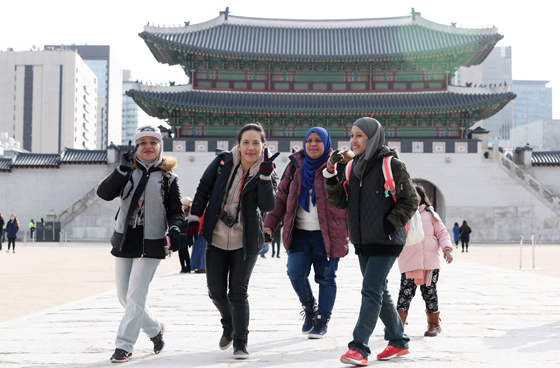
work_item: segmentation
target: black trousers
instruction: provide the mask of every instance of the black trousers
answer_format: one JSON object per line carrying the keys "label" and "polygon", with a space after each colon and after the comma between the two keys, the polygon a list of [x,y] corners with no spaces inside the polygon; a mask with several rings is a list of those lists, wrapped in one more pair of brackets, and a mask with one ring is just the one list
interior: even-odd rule
{"label": "black trousers", "polygon": [[[439,277],[439,269],[434,269],[432,273],[432,278],[431,285],[427,286],[426,284],[420,285],[420,289],[426,306],[426,313],[435,313],[439,312],[439,307],[437,291],[437,284]],[[406,279],[406,273],[401,273],[401,282],[397,306],[397,310],[408,313],[410,306],[410,304],[416,293],[417,286],[413,279]]]}
{"label": "black trousers", "polygon": [[10,250],[10,244],[13,244],[13,251],[15,251],[15,240],[17,239],[13,238],[8,238],[8,248],[6,249]]}
{"label": "black trousers", "polygon": [[179,254],[179,258],[181,266],[181,270],[186,272],[190,272],[191,270],[190,262],[190,258],[187,240],[185,237],[185,239],[181,239],[181,246],[178,252]]}
{"label": "black trousers", "polygon": [[223,250],[209,244],[206,248],[206,273],[209,296],[221,315],[221,321],[224,331],[235,331],[234,337],[246,337],[249,331],[248,329],[250,313],[248,299],[248,287],[250,277],[257,259],[257,255],[253,256],[247,260],[243,260],[243,249],[239,249],[231,251]]}

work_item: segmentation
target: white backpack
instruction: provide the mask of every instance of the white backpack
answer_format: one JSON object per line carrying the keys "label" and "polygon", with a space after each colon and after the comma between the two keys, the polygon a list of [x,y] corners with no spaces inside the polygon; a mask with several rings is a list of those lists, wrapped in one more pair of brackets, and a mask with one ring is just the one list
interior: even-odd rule
{"label": "white backpack", "polygon": [[[405,246],[417,244],[423,241],[424,237],[423,227],[422,223],[422,219],[420,213],[417,209],[411,219],[407,222],[406,227],[407,235],[406,239]],[[383,161],[383,172],[385,179],[385,197],[392,195],[395,202],[397,202],[396,195],[395,183],[392,172],[391,165],[391,156],[386,156]]]}

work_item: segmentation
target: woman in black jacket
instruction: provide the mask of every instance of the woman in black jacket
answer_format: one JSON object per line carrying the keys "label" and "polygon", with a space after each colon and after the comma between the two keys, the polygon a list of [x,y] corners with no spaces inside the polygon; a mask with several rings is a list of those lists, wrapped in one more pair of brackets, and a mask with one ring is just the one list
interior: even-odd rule
{"label": "woman in black jacket", "polygon": [[[384,145],[384,129],[378,121],[369,117],[359,118],[352,126],[350,142],[355,157],[352,163],[346,194],[342,184],[337,180],[336,171],[325,169],[324,174],[327,178],[327,192],[329,202],[338,209],[348,208],[347,218],[350,240],[355,248],[363,277],[362,288],[362,299],[359,316],[353,334],[353,339],[348,345],[350,350],[339,359],[344,363],[364,366],[368,365],[367,358],[371,353],[368,343],[379,317],[385,326],[385,339],[389,342],[387,348],[377,356],[377,360],[386,360],[407,354],[409,338],[404,332],[403,326],[389,292],[387,284],[387,277],[395,261],[404,247],[406,236],[405,225],[418,208],[418,196],[404,164],[398,158],[398,154]],[[382,166],[385,157],[391,157],[390,162],[395,182],[396,194],[396,204],[391,193],[385,190],[385,182]],[[329,162],[332,167],[337,159],[342,159],[342,155],[332,155]]]}
{"label": "woman in black jacket", "polygon": [[146,304],[149,285],[161,260],[168,254],[166,235],[167,230],[171,241],[171,248],[174,252],[180,248],[180,229],[184,216],[177,176],[169,171],[177,165],[177,159],[162,156],[162,137],[158,128],[147,125],[137,128],[135,135],[137,150],[133,157],[125,153],[125,163],[132,163],[131,167],[127,164],[120,165],[98,186],[97,193],[100,198],[110,201],[120,196],[120,206],[114,227],[115,231],[111,240],[113,247],[111,253],[115,258],[115,278],[118,298],[125,311],[117,333],[116,348],[110,361],[118,363],[128,361],[132,355],[132,349],[142,329],[154,344],[154,351],[157,355],[164,347],[163,335],[164,327],[155,317]]}
{"label": "woman in black jacket", "polygon": [[248,359],[247,341],[249,318],[249,306],[247,298],[247,291],[250,277],[258,255],[264,246],[264,230],[262,213],[274,209],[276,201],[276,175],[274,171],[273,161],[279,153],[269,158],[265,145],[265,135],[261,124],[248,124],[239,131],[236,145],[231,152],[224,152],[218,155],[204,172],[197,189],[192,205],[187,236],[192,236],[198,230],[200,218],[205,211],[202,235],[207,242],[206,255],[206,271],[209,296],[220,313],[223,332],[219,342],[220,349],[225,350],[233,343],[233,356],[237,359]]}
{"label": "woman in black jacket", "polygon": [[466,220],[464,220],[459,230],[460,232],[460,236],[462,247],[462,252],[468,252],[468,244],[470,240],[470,237],[471,229]]}

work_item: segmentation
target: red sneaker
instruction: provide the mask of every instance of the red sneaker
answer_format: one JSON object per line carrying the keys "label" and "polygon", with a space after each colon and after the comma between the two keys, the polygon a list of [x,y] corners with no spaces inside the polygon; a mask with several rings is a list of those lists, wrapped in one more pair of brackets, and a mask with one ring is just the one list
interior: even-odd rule
{"label": "red sneaker", "polygon": [[384,351],[377,355],[377,359],[383,361],[392,359],[396,357],[398,357],[409,354],[409,350],[405,349],[400,349],[389,345]]}
{"label": "red sneaker", "polygon": [[343,363],[348,364],[352,364],[358,366],[366,366],[368,365],[368,361],[358,352],[354,350],[348,350],[348,352],[341,356],[340,361]]}

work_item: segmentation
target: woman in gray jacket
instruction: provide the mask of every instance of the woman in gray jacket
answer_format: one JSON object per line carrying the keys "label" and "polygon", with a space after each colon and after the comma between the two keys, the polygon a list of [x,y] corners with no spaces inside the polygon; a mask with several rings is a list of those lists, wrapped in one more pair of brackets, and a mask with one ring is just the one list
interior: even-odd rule
{"label": "woman in gray jacket", "polygon": [[169,253],[166,237],[167,231],[171,241],[171,248],[174,252],[180,248],[180,227],[184,216],[177,176],[169,171],[177,165],[177,159],[162,156],[162,137],[158,128],[147,125],[137,128],[135,135],[137,150],[133,157],[127,157],[132,166],[120,165],[98,186],[97,193],[100,198],[109,201],[117,197],[122,199],[114,227],[115,231],[111,240],[113,247],[111,252],[115,259],[115,272],[117,296],[125,311],[117,333],[116,348],[110,360],[117,363],[128,361],[132,355],[133,347],[142,329],[154,344],[154,351],[157,355],[165,345],[163,339],[164,327],[155,317],[146,304],[149,285],[161,260]]}

